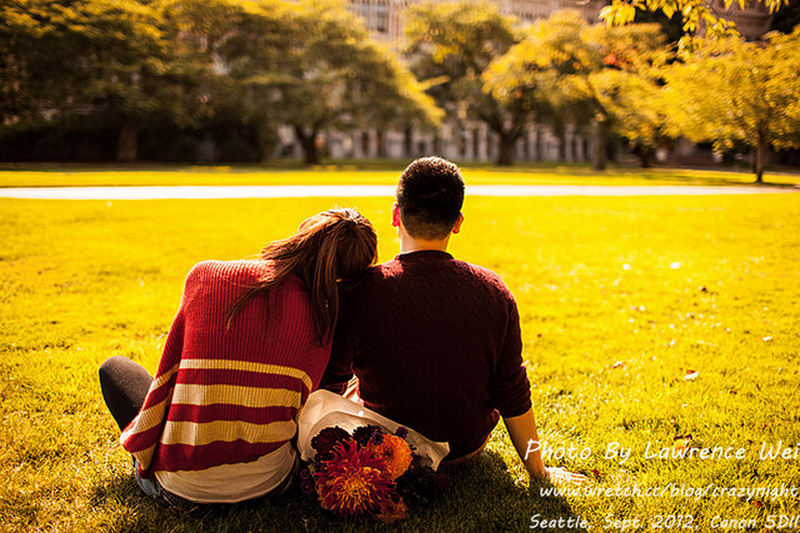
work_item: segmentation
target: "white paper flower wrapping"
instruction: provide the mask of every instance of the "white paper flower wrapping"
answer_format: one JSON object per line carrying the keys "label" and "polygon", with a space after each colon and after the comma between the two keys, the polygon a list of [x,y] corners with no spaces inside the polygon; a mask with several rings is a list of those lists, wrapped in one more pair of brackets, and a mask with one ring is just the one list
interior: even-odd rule
{"label": "white paper flower wrapping", "polygon": [[[401,425],[359,404],[344,397],[326,390],[321,389],[310,394],[305,405],[298,415],[298,435],[297,446],[303,460],[308,461],[313,459],[315,452],[311,445],[311,441],[323,428],[338,426],[351,433],[356,428],[367,425],[376,425],[393,434]],[[406,441],[413,446],[416,454],[429,459],[434,470],[438,469],[440,462],[449,452],[449,443],[432,441],[409,427]]]}

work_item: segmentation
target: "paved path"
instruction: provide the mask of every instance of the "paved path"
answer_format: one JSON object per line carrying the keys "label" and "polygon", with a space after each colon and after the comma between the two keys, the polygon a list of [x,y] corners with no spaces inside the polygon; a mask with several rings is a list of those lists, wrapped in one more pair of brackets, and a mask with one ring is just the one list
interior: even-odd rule
{"label": "paved path", "polygon": [[[365,197],[393,197],[395,192],[395,185],[298,185],[294,186],[145,186],[0,188],[0,198],[88,200],[140,200],[165,199],[275,198],[326,197],[342,198]],[[791,188],[736,186],[719,187],[701,186],[592,186],[570,185],[478,185],[467,187],[467,196],[513,197],[526,196],[627,196],[766,194],[800,192],[800,188]]]}

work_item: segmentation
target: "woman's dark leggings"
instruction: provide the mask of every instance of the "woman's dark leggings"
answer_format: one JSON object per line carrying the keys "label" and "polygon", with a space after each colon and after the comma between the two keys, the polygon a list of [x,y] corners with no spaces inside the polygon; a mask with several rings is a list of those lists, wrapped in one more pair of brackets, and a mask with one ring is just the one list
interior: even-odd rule
{"label": "woman's dark leggings", "polygon": [[103,363],[99,370],[99,377],[102,394],[107,406],[121,431],[135,418],[143,404],[150,386],[154,378],[140,365],[122,356],[114,356]]}

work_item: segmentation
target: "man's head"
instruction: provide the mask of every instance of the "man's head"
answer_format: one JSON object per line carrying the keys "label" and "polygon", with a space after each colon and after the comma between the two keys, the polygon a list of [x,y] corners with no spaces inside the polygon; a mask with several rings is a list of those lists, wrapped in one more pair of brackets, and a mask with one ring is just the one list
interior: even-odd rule
{"label": "man's head", "polygon": [[454,163],[435,156],[416,159],[405,169],[400,179],[396,194],[397,205],[401,221],[409,235],[417,239],[429,241],[446,239],[460,221],[464,195],[464,182],[459,169]]}

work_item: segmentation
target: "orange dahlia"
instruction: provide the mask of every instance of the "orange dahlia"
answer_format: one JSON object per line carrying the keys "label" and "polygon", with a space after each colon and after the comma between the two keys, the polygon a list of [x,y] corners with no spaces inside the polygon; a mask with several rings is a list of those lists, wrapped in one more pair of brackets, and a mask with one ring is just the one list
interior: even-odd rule
{"label": "orange dahlia", "polygon": [[403,439],[395,435],[385,434],[380,444],[371,444],[370,447],[373,457],[378,458],[385,462],[387,470],[392,480],[397,479],[407,471],[413,460],[412,452],[407,442]]}
{"label": "orange dahlia", "polygon": [[368,448],[360,448],[356,441],[338,442],[332,450],[332,458],[323,462],[325,468],[317,473],[316,487],[320,503],[324,509],[334,511],[344,515],[354,515],[377,512],[391,502],[391,494],[394,489],[394,484],[387,472],[385,463],[379,458],[375,457]]}

